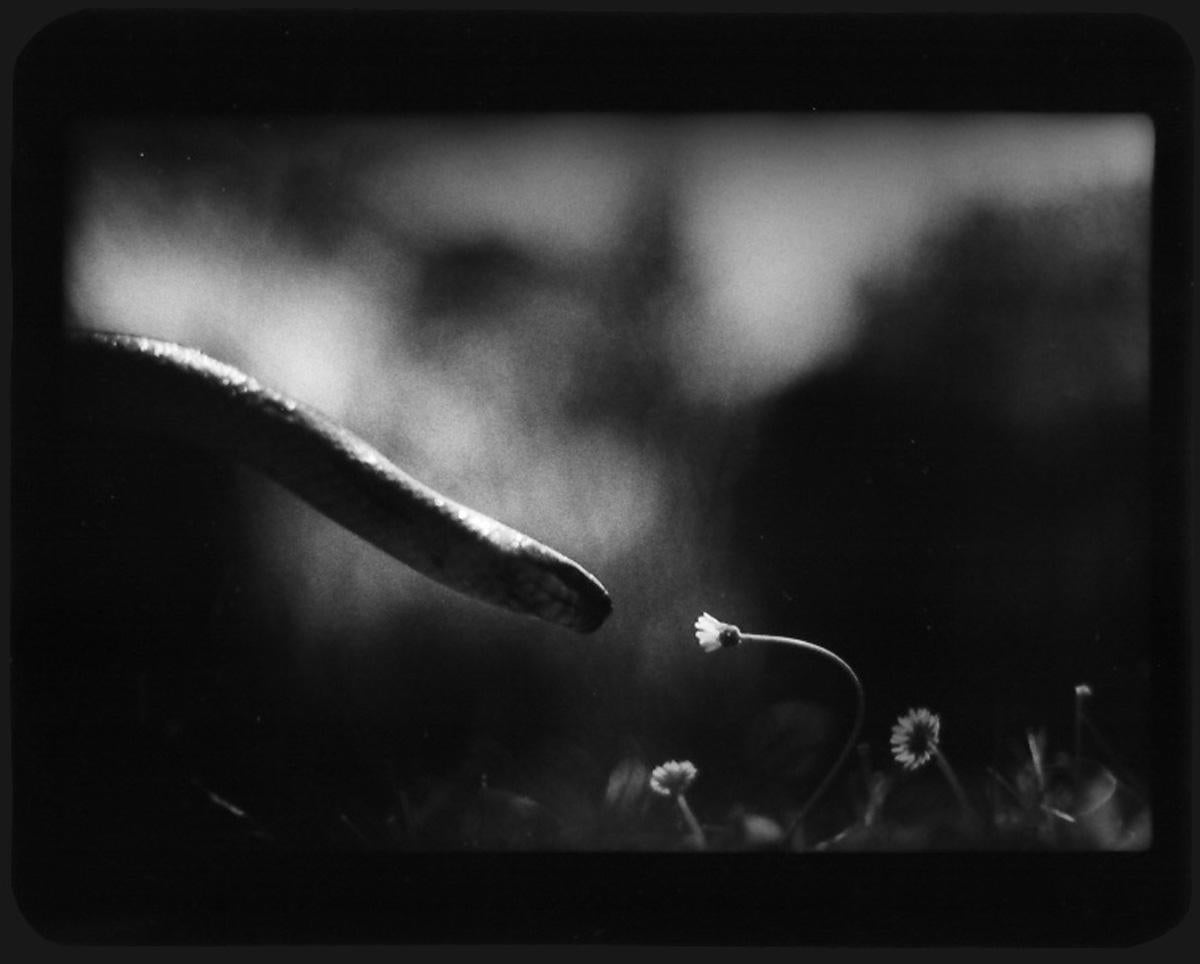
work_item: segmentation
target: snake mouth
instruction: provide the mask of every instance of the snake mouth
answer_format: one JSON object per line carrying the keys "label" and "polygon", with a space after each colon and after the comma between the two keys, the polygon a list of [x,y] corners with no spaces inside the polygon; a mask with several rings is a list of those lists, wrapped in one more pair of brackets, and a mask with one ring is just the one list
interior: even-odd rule
{"label": "snake mouth", "polygon": [[558,584],[559,590],[552,605],[557,619],[565,626],[583,633],[591,633],[600,627],[612,612],[613,605],[611,598],[599,580],[577,565],[565,559],[553,560],[554,564],[549,572],[550,580]]}

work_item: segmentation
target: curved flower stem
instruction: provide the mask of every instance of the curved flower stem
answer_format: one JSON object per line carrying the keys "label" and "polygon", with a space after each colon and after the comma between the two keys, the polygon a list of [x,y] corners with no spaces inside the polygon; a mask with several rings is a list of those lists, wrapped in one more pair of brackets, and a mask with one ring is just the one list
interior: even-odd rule
{"label": "curved flower stem", "polygon": [[790,637],[773,636],[745,633],[740,633],[740,640],[745,641],[782,644],[797,647],[819,655],[835,663],[851,678],[856,692],[857,704],[854,722],[845,744],[829,771],[790,823],[782,839],[789,843],[795,831],[808,812],[828,788],[854,745],[863,723],[865,712],[865,693],[860,680],[850,665],[835,653],[816,644]]}
{"label": "curved flower stem", "polygon": [[677,804],[684,818],[688,825],[692,835],[698,844],[703,849],[706,845],[706,839],[702,828],[686,800],[685,796],[681,793],[676,798]]}
{"label": "curved flower stem", "polygon": [[940,749],[934,747],[933,754],[939,768],[953,789],[964,815],[970,819],[975,819],[976,815],[969,803],[962,787],[951,765]]}

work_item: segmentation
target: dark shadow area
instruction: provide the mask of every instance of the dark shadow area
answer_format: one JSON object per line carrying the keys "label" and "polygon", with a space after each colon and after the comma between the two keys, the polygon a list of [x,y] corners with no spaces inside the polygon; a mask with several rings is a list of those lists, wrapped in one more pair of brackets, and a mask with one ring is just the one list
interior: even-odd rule
{"label": "dark shadow area", "polygon": [[801,626],[852,659],[874,693],[872,716],[878,726],[912,703],[934,702],[964,727],[963,746],[972,756],[986,756],[997,730],[1043,722],[1065,731],[1075,684],[1089,682],[1103,700],[1103,712],[1129,760],[1145,752],[1145,689],[1153,647],[1149,625],[1150,433],[1147,391],[1147,203],[1132,193],[1028,210],[979,205],[924,243],[911,276],[863,285],[866,349],[846,367],[807,382],[778,399],[759,431],[755,457],[739,482],[742,546],[771,625]]}

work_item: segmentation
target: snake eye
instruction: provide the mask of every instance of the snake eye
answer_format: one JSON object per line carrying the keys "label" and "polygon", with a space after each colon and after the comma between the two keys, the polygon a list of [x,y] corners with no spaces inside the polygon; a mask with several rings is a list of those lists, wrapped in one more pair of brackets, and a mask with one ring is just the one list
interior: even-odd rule
{"label": "snake eye", "polygon": [[727,626],[718,632],[718,640],[722,647],[731,647],[737,645],[740,640],[740,636],[738,630],[732,627]]}

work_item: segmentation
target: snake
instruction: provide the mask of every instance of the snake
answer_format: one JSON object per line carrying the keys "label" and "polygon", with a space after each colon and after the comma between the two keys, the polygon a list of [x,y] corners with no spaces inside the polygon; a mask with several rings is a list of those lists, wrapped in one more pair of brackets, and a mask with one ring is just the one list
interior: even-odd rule
{"label": "snake", "polygon": [[78,329],[65,334],[63,356],[68,416],[87,430],[108,427],[170,437],[247,465],[291,491],[327,517],[415,571],[469,597],[582,633],[593,633],[612,612],[611,598],[601,582],[573,559],[486,514],[455,501],[409,475],[363,439],[320,411],[263,385],[239,369],[186,345],[138,335]]}

